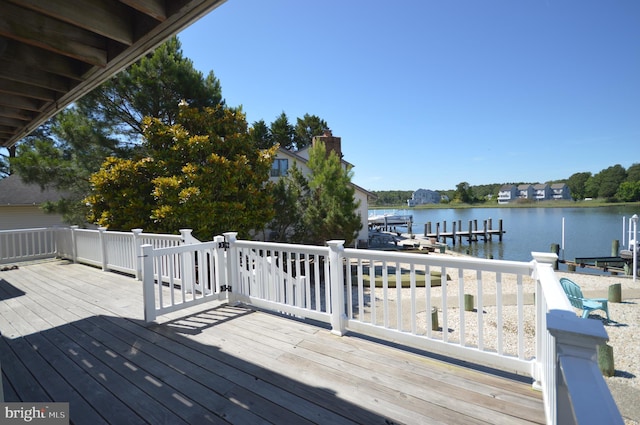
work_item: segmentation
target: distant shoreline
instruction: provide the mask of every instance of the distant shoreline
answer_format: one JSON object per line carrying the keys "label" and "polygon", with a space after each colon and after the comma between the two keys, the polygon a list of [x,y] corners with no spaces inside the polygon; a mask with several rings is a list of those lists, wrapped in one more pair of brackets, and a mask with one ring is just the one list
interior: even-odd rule
{"label": "distant shoreline", "polygon": [[412,207],[408,207],[406,204],[388,205],[370,205],[368,209],[373,210],[380,209],[378,210],[401,209],[405,210],[434,209],[459,209],[482,208],[593,208],[621,206],[625,207],[630,206],[637,206],[640,212],[640,202],[616,202],[614,203],[596,200],[591,201],[539,201],[528,203],[517,203],[517,202],[506,204],[489,203],[467,204],[450,203],[446,204],[424,204]]}

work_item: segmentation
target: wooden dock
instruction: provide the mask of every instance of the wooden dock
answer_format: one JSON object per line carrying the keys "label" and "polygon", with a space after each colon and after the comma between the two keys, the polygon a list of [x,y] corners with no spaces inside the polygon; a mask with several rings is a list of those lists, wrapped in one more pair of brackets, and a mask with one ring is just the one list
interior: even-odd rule
{"label": "wooden dock", "polygon": [[503,228],[503,223],[501,218],[499,221],[498,229],[493,229],[492,223],[492,219],[483,220],[482,228],[478,229],[478,220],[469,220],[468,226],[466,230],[462,228],[462,220],[452,222],[452,230],[447,232],[447,222],[443,221],[441,229],[441,223],[436,223],[435,232],[432,229],[432,223],[428,221],[425,225],[424,236],[430,238],[434,238],[438,241],[445,243],[450,239],[455,247],[456,238],[461,245],[464,238],[469,242],[475,242],[482,240],[485,242],[492,240],[493,236],[497,236],[499,241],[502,241],[503,234],[507,232]]}
{"label": "wooden dock", "polygon": [[162,317],[155,325],[143,323],[142,284],[131,277],[61,261],[49,261],[0,272],[0,354],[5,401],[70,402],[71,423],[80,424],[301,424],[516,424],[545,423],[541,393],[532,390],[531,383],[493,374],[489,371],[448,362],[425,353],[352,335],[337,337],[322,326],[245,308],[219,304],[204,305]]}

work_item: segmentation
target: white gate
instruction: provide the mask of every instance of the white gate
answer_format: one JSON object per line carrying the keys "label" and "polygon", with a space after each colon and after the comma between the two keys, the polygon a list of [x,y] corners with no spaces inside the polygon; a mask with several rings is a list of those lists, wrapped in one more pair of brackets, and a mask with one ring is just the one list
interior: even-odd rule
{"label": "white gate", "polygon": [[145,320],[150,322],[160,315],[197,305],[206,302],[226,299],[229,287],[225,284],[227,280],[225,262],[224,237],[217,237],[211,242],[200,243],[155,249],[150,245],[142,245],[143,261],[143,273]]}

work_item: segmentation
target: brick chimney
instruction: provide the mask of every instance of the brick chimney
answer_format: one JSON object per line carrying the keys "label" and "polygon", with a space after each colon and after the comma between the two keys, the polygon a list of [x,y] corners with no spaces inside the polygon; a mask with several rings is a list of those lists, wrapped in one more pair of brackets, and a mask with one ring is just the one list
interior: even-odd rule
{"label": "brick chimney", "polygon": [[326,150],[328,156],[332,150],[337,154],[338,158],[342,159],[341,144],[341,137],[333,137],[331,130],[325,130],[322,136],[314,136],[312,143],[314,146],[317,140],[324,142]]}

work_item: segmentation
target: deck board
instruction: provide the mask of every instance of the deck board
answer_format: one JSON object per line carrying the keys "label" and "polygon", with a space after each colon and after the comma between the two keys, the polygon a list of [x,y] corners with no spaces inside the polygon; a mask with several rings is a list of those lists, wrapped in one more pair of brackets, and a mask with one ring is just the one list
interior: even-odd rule
{"label": "deck board", "polygon": [[323,327],[259,311],[214,302],[163,316],[150,325],[143,322],[142,284],[131,277],[60,261],[49,261],[23,265],[18,269],[0,273],[0,352],[5,401],[68,401],[73,423],[110,424],[144,423],[163,424],[198,423],[233,424],[424,424],[512,424],[545,423],[541,395],[527,383],[449,363],[394,346],[354,336],[337,337]]}

